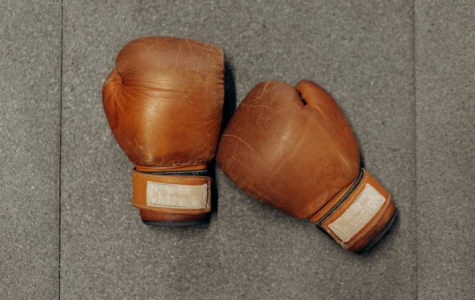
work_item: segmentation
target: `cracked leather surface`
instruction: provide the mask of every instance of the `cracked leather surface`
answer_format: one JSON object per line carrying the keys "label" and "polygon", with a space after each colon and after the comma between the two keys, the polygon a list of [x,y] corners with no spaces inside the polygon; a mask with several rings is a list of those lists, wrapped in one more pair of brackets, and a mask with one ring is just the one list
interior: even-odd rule
{"label": "cracked leather surface", "polygon": [[212,160],[215,154],[219,135],[224,97],[224,59],[222,50],[215,46],[202,42],[179,38],[163,37],[147,37],[133,40],[120,51],[116,60],[116,67],[105,81],[103,89],[103,102],[105,112],[115,138],[128,157],[135,165],[163,167],[168,166],[184,166],[206,163]]}
{"label": "cracked leather surface", "polygon": [[[252,89],[237,110],[222,136],[217,157],[217,162],[226,174],[240,187],[253,197],[298,218],[309,218],[321,209],[324,205],[358,176],[360,169],[359,152],[357,143],[347,121],[335,101],[321,88],[309,81],[301,81],[295,89],[286,83],[270,81],[260,83]],[[299,93],[301,93],[307,104],[302,103]]]}

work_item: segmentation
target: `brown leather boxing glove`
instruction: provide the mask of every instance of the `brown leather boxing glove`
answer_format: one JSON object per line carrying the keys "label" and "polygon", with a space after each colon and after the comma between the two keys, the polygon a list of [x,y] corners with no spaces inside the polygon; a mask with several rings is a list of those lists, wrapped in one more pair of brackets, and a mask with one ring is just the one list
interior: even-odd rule
{"label": "brown leather boxing glove", "polygon": [[123,47],[116,59],[116,66],[105,81],[102,94],[104,110],[116,141],[124,151],[135,167],[132,173],[133,183],[133,205],[139,209],[144,223],[154,225],[186,225],[198,223],[206,219],[211,207],[211,196],[210,192],[211,178],[207,176],[207,163],[214,158],[219,136],[224,96],[224,58],[222,50],[215,46],[202,42],[178,38],[162,37],[147,37],[134,40]]}
{"label": "brown leather boxing glove", "polygon": [[304,80],[294,88],[285,83],[272,81],[260,83],[253,88],[243,101],[230,121],[221,139],[217,156],[218,165],[237,185],[253,197],[298,218],[306,218],[324,230],[336,241],[345,248],[355,252],[359,252],[372,246],[392,224],[396,211],[396,207],[387,191],[365,170],[360,168],[360,159],[358,146],[351,129],[341,110],[329,94],[313,82]]}

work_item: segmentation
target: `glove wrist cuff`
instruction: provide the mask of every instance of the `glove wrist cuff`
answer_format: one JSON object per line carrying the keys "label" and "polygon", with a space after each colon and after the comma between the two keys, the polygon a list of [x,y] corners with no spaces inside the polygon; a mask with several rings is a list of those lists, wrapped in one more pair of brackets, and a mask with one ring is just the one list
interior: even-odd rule
{"label": "glove wrist cuff", "polygon": [[[133,206],[143,211],[148,211],[152,213],[159,213],[175,215],[200,215],[208,213],[211,208],[211,178],[207,176],[201,176],[206,174],[206,169],[202,170],[176,170],[176,171],[160,169],[152,170],[148,169],[154,173],[146,173],[140,172],[134,169],[132,173],[133,181]],[[137,169],[143,170],[143,167],[137,167]]]}
{"label": "glove wrist cuff", "polygon": [[147,166],[142,166],[136,165],[135,168],[136,171],[150,173],[160,173],[162,174],[168,172],[174,172],[199,171],[197,170],[204,171],[206,174],[207,168],[207,164],[198,164],[194,165],[187,165],[167,166],[163,167]]}
{"label": "glove wrist cuff", "polygon": [[361,169],[359,176],[353,183],[342,191],[310,220],[327,233],[344,248],[355,252],[359,252],[367,249],[374,245],[390,226],[394,220],[396,212],[396,208],[388,192],[365,170]]}

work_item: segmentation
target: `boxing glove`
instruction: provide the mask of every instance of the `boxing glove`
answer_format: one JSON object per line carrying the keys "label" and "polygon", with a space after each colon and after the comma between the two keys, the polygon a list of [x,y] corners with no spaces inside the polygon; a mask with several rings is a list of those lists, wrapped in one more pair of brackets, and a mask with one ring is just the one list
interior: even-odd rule
{"label": "boxing glove", "polygon": [[211,206],[211,179],[207,174],[207,164],[214,158],[219,136],[224,96],[224,58],[222,50],[215,46],[202,42],[185,39],[166,37],[147,37],[134,40],[123,47],[116,58],[115,67],[104,83],[102,93],[103,105],[109,125],[116,140],[135,167],[132,172],[133,188],[133,205],[139,209],[143,222],[152,225],[187,225],[199,223],[208,219]]}
{"label": "boxing glove", "polygon": [[365,170],[360,168],[360,157],[358,145],[350,127],[341,110],[329,94],[313,82],[305,80],[298,83],[295,88],[285,83],[272,81],[260,83],[254,87],[241,103],[222,135],[216,161],[223,171],[242,189],[255,198],[295,217],[308,219],[345,248],[355,252],[359,252],[372,246],[384,233],[394,220],[396,208],[388,192]]}

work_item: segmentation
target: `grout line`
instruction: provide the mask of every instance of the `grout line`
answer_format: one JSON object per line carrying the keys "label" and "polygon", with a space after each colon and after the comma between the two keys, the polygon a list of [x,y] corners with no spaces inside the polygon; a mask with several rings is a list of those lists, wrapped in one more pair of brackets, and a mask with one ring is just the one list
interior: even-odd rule
{"label": "grout line", "polygon": [[414,111],[414,168],[414,205],[415,227],[415,290],[415,299],[417,300],[419,297],[418,288],[419,284],[418,277],[418,222],[417,217],[418,217],[417,194],[417,118],[416,95],[416,0],[413,0],[413,93],[414,101],[413,99]]}
{"label": "grout line", "polygon": [[59,203],[58,230],[58,246],[59,252],[58,250],[59,255],[58,260],[58,299],[61,299],[61,202],[62,170],[62,161],[61,163],[62,157],[62,111],[63,89],[63,29],[64,25],[63,14],[63,0],[61,2],[61,38],[60,45],[61,49],[60,78],[60,113],[59,148]]}

